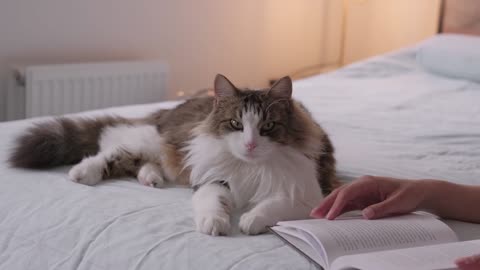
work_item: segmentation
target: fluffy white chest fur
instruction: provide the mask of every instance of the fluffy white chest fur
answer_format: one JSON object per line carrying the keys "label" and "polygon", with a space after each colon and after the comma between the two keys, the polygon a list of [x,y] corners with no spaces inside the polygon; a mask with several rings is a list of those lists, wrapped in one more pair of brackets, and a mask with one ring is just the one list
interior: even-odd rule
{"label": "fluffy white chest fur", "polygon": [[207,135],[199,135],[192,140],[187,148],[187,156],[186,165],[191,167],[191,185],[202,185],[220,180],[228,182],[237,208],[247,207],[269,198],[279,196],[290,199],[292,205],[303,204],[311,208],[317,205],[323,197],[320,187],[317,181],[315,161],[308,158],[297,150],[287,146],[276,147],[269,159],[258,162],[249,162],[239,159],[232,155],[228,148],[226,141]]}

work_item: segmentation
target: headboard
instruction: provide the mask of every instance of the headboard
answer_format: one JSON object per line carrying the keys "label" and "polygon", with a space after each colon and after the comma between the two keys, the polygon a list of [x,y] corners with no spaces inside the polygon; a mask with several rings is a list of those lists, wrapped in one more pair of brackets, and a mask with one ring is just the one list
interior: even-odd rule
{"label": "headboard", "polygon": [[480,35],[480,1],[476,0],[442,0],[442,5],[439,23],[439,32],[452,33],[460,33],[465,34]]}

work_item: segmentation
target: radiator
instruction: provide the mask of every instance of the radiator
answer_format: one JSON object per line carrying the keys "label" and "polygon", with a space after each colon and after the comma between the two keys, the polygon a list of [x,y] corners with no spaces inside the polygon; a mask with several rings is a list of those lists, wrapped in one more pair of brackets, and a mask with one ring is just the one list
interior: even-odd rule
{"label": "radiator", "polygon": [[162,101],[167,97],[167,65],[161,62],[108,62],[106,63],[72,64],[27,66],[15,68],[7,95],[7,120],[53,115],[59,115],[123,105],[148,103]]}

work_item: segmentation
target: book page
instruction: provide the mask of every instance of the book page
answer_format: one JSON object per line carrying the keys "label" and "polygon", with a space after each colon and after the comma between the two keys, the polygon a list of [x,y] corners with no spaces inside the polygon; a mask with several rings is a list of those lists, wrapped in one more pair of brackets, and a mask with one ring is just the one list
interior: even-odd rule
{"label": "book page", "polygon": [[326,268],[325,258],[325,254],[319,253],[315,249],[310,246],[308,239],[303,238],[303,235],[298,233],[298,230],[292,228],[288,228],[276,226],[270,228],[270,231],[275,234],[285,242],[313,263],[318,265],[316,266],[319,268],[321,267]]}
{"label": "book page", "polygon": [[[340,256],[402,248],[438,244],[457,241],[455,234],[449,227],[439,220],[433,217],[416,214],[405,215],[375,220],[367,220],[359,217],[335,220],[317,219],[293,221],[279,222],[277,225],[296,228],[313,239],[322,246],[326,254],[327,264],[330,265],[334,259]],[[310,245],[314,247],[315,243]]]}
{"label": "book page", "polygon": [[451,243],[429,246],[411,248],[394,250],[355,255],[345,256],[339,258],[333,262],[331,269],[336,270],[356,268],[357,269],[380,270],[388,269],[393,270],[400,270],[407,269],[411,270],[438,269],[457,269],[454,263],[455,259],[462,257],[474,255],[480,253],[480,239],[471,241]]}

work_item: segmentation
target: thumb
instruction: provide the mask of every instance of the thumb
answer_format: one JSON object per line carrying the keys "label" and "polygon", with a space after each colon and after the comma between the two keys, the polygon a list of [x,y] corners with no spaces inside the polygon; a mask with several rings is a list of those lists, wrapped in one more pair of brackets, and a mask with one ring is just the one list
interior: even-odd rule
{"label": "thumb", "polygon": [[363,216],[368,219],[375,219],[385,217],[387,216],[398,212],[398,201],[394,199],[396,198],[394,197],[393,197],[386,200],[376,204],[370,206],[366,208],[362,211]]}

